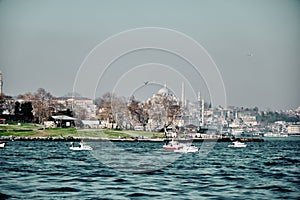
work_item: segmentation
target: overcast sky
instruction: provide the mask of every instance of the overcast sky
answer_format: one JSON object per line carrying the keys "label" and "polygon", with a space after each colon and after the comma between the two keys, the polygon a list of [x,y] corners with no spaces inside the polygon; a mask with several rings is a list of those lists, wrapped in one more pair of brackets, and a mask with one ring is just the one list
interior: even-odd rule
{"label": "overcast sky", "polygon": [[[246,1],[234,0],[161,1],[115,1],[111,0],[103,1],[93,0],[0,0],[0,68],[4,77],[4,93],[8,95],[16,95],[35,91],[39,88],[44,88],[56,96],[62,96],[73,90],[75,78],[84,60],[97,45],[113,35],[131,29],[145,27],[160,27],[178,31],[192,38],[202,45],[213,60],[217,67],[224,83],[228,105],[251,107],[257,106],[261,109],[294,109],[300,105],[299,79],[300,71],[300,21],[300,0],[251,0]],[[102,88],[94,94],[99,95],[104,92],[104,88],[110,90],[114,89],[124,96],[134,94],[143,93],[143,80],[150,81],[148,92],[153,92],[166,82],[170,88],[180,99],[181,82],[184,81],[188,98],[195,98],[193,87],[197,88],[195,80],[189,80],[189,68],[187,63],[181,63],[181,68],[176,68],[177,58],[171,58],[169,54],[150,51],[136,52],[124,57],[115,64],[114,70],[126,66],[131,66],[120,74],[112,70],[110,77],[120,76],[109,80],[104,79],[99,81],[97,88]],[[201,92],[207,101],[210,97],[206,79],[211,79],[211,77],[203,77],[199,82]],[[95,86],[84,85],[86,91],[95,91]],[[146,65],[154,62],[163,64]],[[98,65],[100,71],[103,66]],[[144,68],[138,67],[144,64]],[[167,73],[171,76],[166,78]],[[128,91],[123,87],[130,88]]]}

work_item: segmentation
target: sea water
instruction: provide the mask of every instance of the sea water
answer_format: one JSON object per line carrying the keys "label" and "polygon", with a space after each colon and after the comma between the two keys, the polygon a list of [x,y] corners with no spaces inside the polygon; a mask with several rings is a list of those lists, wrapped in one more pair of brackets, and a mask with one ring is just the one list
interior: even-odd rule
{"label": "sea water", "polygon": [[[203,152],[187,154],[166,153],[162,148],[163,143],[113,143],[128,156],[127,161],[136,164],[136,170],[130,165],[131,171],[119,170],[128,168],[127,163],[118,165],[118,151],[105,157],[97,156],[101,153],[109,155],[108,151],[102,151],[96,148],[92,151],[73,151],[69,149],[70,143],[65,142],[15,141],[8,142],[6,147],[0,150],[0,160],[1,166],[0,177],[0,199],[118,199],[284,199],[299,199],[300,195],[300,138],[289,138],[269,139],[261,143],[247,143],[247,148],[227,148],[228,143],[215,143],[212,149],[205,156],[201,156]],[[148,165],[139,164],[141,157],[137,156],[139,152],[147,157],[153,154],[159,159],[159,154],[172,158],[164,163],[154,163],[157,167],[152,166],[147,170]],[[115,160],[114,165],[109,164],[108,160]],[[145,170],[139,171],[139,166],[143,166]],[[199,148],[202,143],[195,143]]]}

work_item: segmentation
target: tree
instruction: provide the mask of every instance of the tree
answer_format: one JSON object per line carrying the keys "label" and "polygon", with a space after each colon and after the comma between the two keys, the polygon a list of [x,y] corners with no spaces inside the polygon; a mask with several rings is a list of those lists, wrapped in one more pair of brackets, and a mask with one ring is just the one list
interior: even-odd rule
{"label": "tree", "polygon": [[39,123],[43,123],[46,120],[51,116],[52,111],[54,111],[54,107],[52,99],[53,99],[53,96],[43,88],[39,88],[33,97],[33,110],[35,117],[37,117]]}
{"label": "tree", "polygon": [[114,116],[113,118],[112,107],[112,99],[115,98],[115,95],[111,93],[106,93],[102,95],[102,97],[96,100],[98,111],[98,115],[100,120],[104,120],[108,122],[109,123],[114,123],[115,121]]}
{"label": "tree", "polygon": [[175,116],[179,114],[180,114],[181,110],[179,105],[178,104],[176,100],[171,97],[166,96],[162,96],[157,103],[158,103],[163,106],[164,111],[166,112],[167,118],[166,124],[167,126],[171,125],[174,121]]}
{"label": "tree", "polygon": [[145,131],[145,129],[149,119],[149,110],[150,106],[146,103],[143,103],[136,100],[134,96],[133,95],[130,99],[129,106],[128,104],[128,109],[130,113],[132,121],[139,124],[143,124],[142,125]]}
{"label": "tree", "polygon": [[33,118],[33,115],[32,110],[33,110],[32,103],[30,102],[25,102],[21,104],[21,112],[20,112],[23,118],[23,121],[26,122],[32,122]]}
{"label": "tree", "polygon": [[169,107],[168,111],[169,125],[174,122],[175,117],[181,113],[181,109],[179,105],[178,104],[174,104],[174,102],[170,102],[171,104]]}
{"label": "tree", "polygon": [[20,115],[21,111],[21,105],[19,101],[16,101],[15,104],[14,111],[14,115]]}
{"label": "tree", "polygon": [[130,113],[128,109],[126,97],[115,97],[112,101],[111,105],[112,107],[112,114],[114,119],[117,124],[117,128],[120,129],[127,129],[128,127],[132,127],[132,125],[130,117]]}
{"label": "tree", "polygon": [[80,127],[81,127],[83,126],[82,121],[82,120],[86,119],[87,114],[87,110],[85,108],[79,107],[77,108],[76,109],[75,115],[76,119],[76,125]]}
{"label": "tree", "polygon": [[128,109],[130,113],[132,121],[138,122],[139,106],[139,101],[135,100],[135,98],[136,97],[132,96],[130,98],[129,106],[128,104]]}

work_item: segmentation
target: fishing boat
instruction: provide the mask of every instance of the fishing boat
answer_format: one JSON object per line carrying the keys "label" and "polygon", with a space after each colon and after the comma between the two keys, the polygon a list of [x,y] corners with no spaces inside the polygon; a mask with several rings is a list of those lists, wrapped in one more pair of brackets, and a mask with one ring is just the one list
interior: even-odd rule
{"label": "fishing boat", "polygon": [[0,144],[0,148],[4,148],[5,144],[5,142],[1,142]]}
{"label": "fishing boat", "polygon": [[172,140],[168,142],[164,145],[163,144],[163,149],[166,150],[174,150],[172,151],[180,149],[185,145],[182,143],[180,143],[180,142],[173,139]]}
{"label": "fishing boat", "polygon": [[87,145],[83,142],[81,141],[79,144],[79,146],[74,146],[74,142],[71,142],[71,146],[70,149],[73,150],[88,150],[89,151],[94,149],[90,146],[88,145]]}
{"label": "fishing boat", "polygon": [[185,144],[182,148],[174,150],[174,152],[185,153],[195,153],[199,151],[199,148],[195,146],[192,144]]}
{"label": "fishing boat", "polygon": [[233,141],[232,143],[227,146],[230,147],[246,147],[247,145],[247,144],[237,141]]}
{"label": "fishing boat", "polygon": [[[188,153],[193,152],[198,152],[199,150],[198,148],[194,146],[190,140],[190,139],[179,138],[177,137],[178,135],[177,133],[172,131],[170,127],[170,129],[167,129],[165,126],[165,135],[167,139],[167,140],[166,144],[163,145],[163,149],[166,150],[170,150],[176,152]],[[168,140],[168,136],[172,136],[172,140],[170,141]]]}

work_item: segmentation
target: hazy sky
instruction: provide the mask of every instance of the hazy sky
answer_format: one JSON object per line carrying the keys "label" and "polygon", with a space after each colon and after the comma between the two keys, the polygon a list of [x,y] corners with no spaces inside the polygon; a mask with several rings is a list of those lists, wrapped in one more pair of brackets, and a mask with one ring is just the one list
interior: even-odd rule
{"label": "hazy sky", "polygon": [[[249,1],[233,0],[161,1],[137,1],[59,0],[0,0],[0,69],[4,76],[4,94],[14,95],[32,92],[41,87],[46,89],[56,96],[61,96],[72,91],[76,75],[86,56],[100,43],[111,36],[130,29],[145,27],[161,27],[175,30],[190,36],[204,47],[217,66],[224,83],[228,105],[251,107],[257,106],[262,109],[293,109],[300,106],[299,77],[300,73],[300,0],[253,0]],[[100,80],[96,88],[102,88],[94,94],[99,95],[104,92],[104,88],[110,90],[114,88],[123,95],[130,95],[138,91],[142,92],[143,84],[142,80],[149,80],[152,86],[158,88],[165,83],[180,97],[181,82],[185,81],[188,98],[195,97],[188,90],[193,87],[200,89],[206,100],[210,99],[205,82],[212,77],[203,77],[199,79],[199,86],[189,74],[193,74],[186,63],[181,63],[180,68],[174,66],[182,61],[177,61],[168,54],[150,51],[135,52],[123,57],[115,63],[115,70],[124,66],[130,66],[123,74],[119,74],[115,71],[111,71],[111,78]],[[87,91],[94,91],[95,87],[88,84],[84,86]],[[116,46],[106,49],[113,51]],[[162,64],[146,65],[153,62]],[[104,66],[98,65],[100,72]],[[149,86],[148,92],[154,90]],[[130,88],[127,92],[124,86]],[[144,64],[144,68],[138,67]],[[171,76],[166,78],[167,73]]]}

